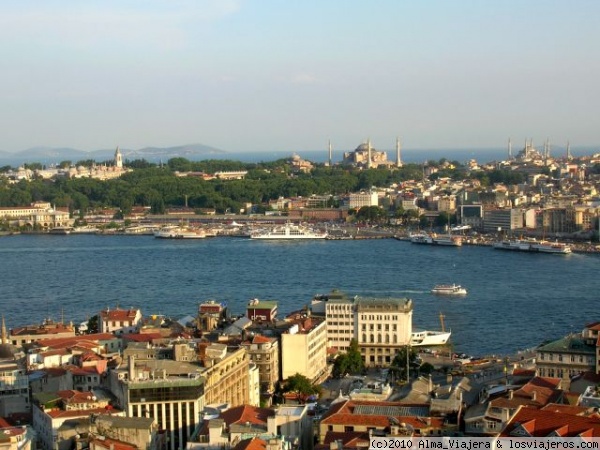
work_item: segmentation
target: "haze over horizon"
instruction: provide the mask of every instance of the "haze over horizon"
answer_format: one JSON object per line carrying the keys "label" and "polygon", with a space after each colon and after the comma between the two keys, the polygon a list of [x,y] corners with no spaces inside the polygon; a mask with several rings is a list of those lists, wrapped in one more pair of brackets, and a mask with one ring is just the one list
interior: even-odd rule
{"label": "haze over horizon", "polygon": [[0,30],[2,55],[0,118],[2,125],[0,151],[15,152],[39,146],[72,148],[89,151],[119,146],[123,148],[164,147],[199,143],[229,152],[310,151],[326,148],[329,138],[334,148],[351,150],[369,137],[376,149],[391,149],[397,135],[405,148],[497,148],[505,146],[509,136],[516,147],[530,137],[539,145],[548,138],[553,146],[589,146],[600,144],[597,104],[600,94],[600,62],[596,56],[600,33],[595,21],[600,15],[600,2],[581,0],[568,2],[526,1],[421,1],[382,0],[376,3],[353,0],[282,2],[271,0],[117,0],[74,2],[59,0],[5,1],[0,5]]}

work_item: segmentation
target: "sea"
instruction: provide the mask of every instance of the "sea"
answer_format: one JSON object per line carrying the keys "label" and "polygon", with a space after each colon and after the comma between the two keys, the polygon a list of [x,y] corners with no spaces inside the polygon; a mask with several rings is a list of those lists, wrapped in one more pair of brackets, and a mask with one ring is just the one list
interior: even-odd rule
{"label": "sea", "polygon": [[[414,301],[413,327],[440,330],[440,313],[446,328],[452,330],[452,342],[456,351],[478,356],[511,354],[583,329],[584,325],[600,319],[597,276],[600,260],[597,254],[552,255],[504,252],[480,246],[430,247],[392,239],[293,242],[285,241],[258,241],[241,238],[219,237],[200,240],[159,240],[151,236],[57,235],[14,235],[0,238],[1,312],[9,328],[41,322],[45,318],[80,323],[107,307],[141,308],[144,315],[159,314],[177,319],[196,313],[199,304],[210,299],[227,304],[232,315],[244,314],[248,300],[255,298],[278,301],[279,317],[305,307],[315,295],[338,289],[351,296],[386,298],[409,298]],[[430,294],[433,285],[457,282],[468,289],[468,295],[459,299]]]}

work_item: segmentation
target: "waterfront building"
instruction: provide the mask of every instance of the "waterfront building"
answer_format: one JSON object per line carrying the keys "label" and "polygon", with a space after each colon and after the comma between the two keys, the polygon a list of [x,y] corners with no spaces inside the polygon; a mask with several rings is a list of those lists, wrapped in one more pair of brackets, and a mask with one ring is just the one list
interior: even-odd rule
{"label": "waterfront building", "polygon": [[520,209],[509,208],[497,209],[484,208],[483,213],[483,231],[487,233],[495,233],[500,232],[509,233],[514,230],[521,229],[524,227],[524,222],[523,211]]}
{"label": "waterfront building", "polygon": [[141,323],[142,317],[141,309],[132,309],[134,308],[123,310],[118,307],[113,310],[107,308],[99,313],[99,333],[112,333],[116,335],[122,335],[137,332]]}
{"label": "waterfront building", "polygon": [[36,228],[47,230],[56,227],[68,227],[73,225],[74,221],[70,216],[68,209],[54,207],[48,202],[34,202],[29,206],[7,207],[0,207],[0,218],[8,221],[10,226],[27,227],[31,229]]}
{"label": "waterfront building", "polygon": [[413,305],[412,300],[405,298],[368,298],[356,297],[354,301],[355,329],[355,334],[365,366],[370,367],[389,365],[399,350],[410,344],[412,332],[412,323]]}
{"label": "waterfront building", "polygon": [[588,344],[589,340],[585,338],[582,334],[571,334],[561,339],[539,346],[536,352],[536,375],[543,377],[554,377],[562,379],[564,389],[568,390],[570,387],[570,382],[572,378],[585,372],[596,370],[596,346]]}
{"label": "waterfront building", "polygon": [[119,368],[109,372],[109,382],[111,390],[117,398],[117,403],[126,413],[127,417],[149,417],[156,420],[161,430],[165,430],[169,450],[174,450],[185,447],[187,441],[200,419],[200,414],[204,407],[204,391],[205,385],[201,367],[189,363],[166,360],[149,360],[138,363],[134,357],[130,357],[126,368]]}
{"label": "waterfront building", "polygon": [[302,374],[314,383],[320,383],[328,377],[327,366],[327,340],[326,321],[302,314],[295,314],[288,318],[287,330],[281,334],[281,353],[282,369],[281,378],[285,380],[289,377],[298,373]]}

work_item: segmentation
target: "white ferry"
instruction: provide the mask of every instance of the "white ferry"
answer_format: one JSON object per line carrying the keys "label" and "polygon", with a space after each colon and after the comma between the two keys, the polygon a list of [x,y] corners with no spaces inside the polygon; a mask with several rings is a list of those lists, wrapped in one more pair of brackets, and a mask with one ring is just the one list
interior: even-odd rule
{"label": "white ferry", "polygon": [[430,235],[423,233],[418,233],[410,236],[411,243],[418,244],[432,245],[447,246],[453,246],[455,247],[462,246],[462,240],[459,236],[447,235],[440,236],[436,235]]}
{"label": "white ferry", "polygon": [[536,251],[542,253],[563,254],[567,254],[572,253],[572,249],[569,245],[562,243],[554,242],[545,242],[543,241],[536,244],[532,245],[532,251]]}
{"label": "white ferry", "polygon": [[413,329],[411,336],[411,346],[425,346],[444,345],[450,340],[451,332],[439,331],[435,331],[421,330]]}
{"label": "white ferry", "polygon": [[328,233],[314,230],[306,227],[287,223],[283,226],[279,226],[268,230],[257,231],[250,234],[250,239],[277,240],[288,240],[311,239],[325,239],[328,237]]}
{"label": "white ferry", "polygon": [[467,294],[467,289],[459,285],[454,284],[450,285],[436,285],[431,291],[431,293],[439,295],[454,295],[459,296]]}
{"label": "white ferry", "polygon": [[197,228],[191,228],[176,226],[166,226],[154,232],[154,236],[157,238],[166,239],[202,239],[206,237],[204,230]]}

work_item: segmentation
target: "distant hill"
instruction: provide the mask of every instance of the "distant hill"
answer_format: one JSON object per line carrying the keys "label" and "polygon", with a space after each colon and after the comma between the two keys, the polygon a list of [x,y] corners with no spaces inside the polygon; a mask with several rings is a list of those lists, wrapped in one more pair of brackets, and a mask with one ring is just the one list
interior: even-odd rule
{"label": "distant hill", "polygon": [[[14,153],[0,152],[0,165],[7,165],[18,166],[25,163],[39,162],[45,165],[57,164],[63,161],[70,161],[74,162],[90,159],[100,162],[113,159],[116,148],[97,150],[89,152],[71,148],[34,147]],[[154,147],[148,147],[136,150],[120,148],[125,160],[145,159],[151,162],[167,161],[175,157],[181,157],[192,160],[211,158],[212,154],[216,157],[228,153],[222,150],[202,144],[191,144],[164,148]]]}

